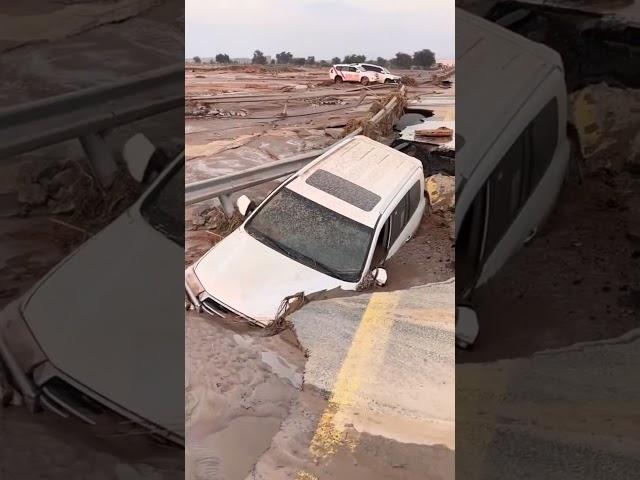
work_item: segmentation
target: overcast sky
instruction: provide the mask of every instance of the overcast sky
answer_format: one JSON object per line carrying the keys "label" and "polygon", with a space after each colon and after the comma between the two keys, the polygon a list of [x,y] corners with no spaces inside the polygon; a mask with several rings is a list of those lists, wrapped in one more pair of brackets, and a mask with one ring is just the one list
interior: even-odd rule
{"label": "overcast sky", "polygon": [[438,60],[454,59],[455,43],[454,0],[437,1],[433,0],[185,0],[186,56],[212,57],[219,53],[226,53],[231,57],[251,57],[256,48],[271,56],[284,50],[289,51],[296,57],[315,56],[316,60],[327,59],[353,53],[366,55],[369,60],[379,57],[392,58],[399,50],[410,54],[425,47],[434,51]]}

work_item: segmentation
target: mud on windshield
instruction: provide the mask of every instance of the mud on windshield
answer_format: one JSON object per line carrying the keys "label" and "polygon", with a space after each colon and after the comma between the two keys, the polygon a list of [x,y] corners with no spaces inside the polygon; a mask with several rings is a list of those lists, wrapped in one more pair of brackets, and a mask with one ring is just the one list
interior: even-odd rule
{"label": "mud on windshield", "polygon": [[256,239],[277,251],[309,267],[344,281],[357,283],[361,278],[367,258],[373,235],[372,229],[308,199],[284,187],[263,206],[249,221],[245,226],[245,230]]}

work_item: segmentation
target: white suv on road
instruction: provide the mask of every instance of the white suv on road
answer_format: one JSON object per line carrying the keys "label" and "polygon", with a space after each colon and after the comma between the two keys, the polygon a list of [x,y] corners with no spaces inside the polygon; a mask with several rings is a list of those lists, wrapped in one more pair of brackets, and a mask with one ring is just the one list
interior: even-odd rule
{"label": "white suv on road", "polygon": [[397,75],[391,74],[389,70],[383,67],[377,65],[362,63],[354,65],[367,71],[377,73],[378,75],[378,80],[382,83],[397,83],[400,81],[401,77]]}
{"label": "white suv on road", "polygon": [[[335,289],[354,290],[373,283],[384,284],[387,275],[382,266],[414,233],[418,227],[425,208],[423,167],[417,159],[363,136],[358,136],[344,140],[282,183],[252,212],[241,226],[211,249],[185,272],[186,292],[192,304],[198,309],[224,318],[230,312],[262,326],[268,326],[287,308],[289,299]],[[249,200],[243,196],[238,201],[240,212],[245,215]]]}
{"label": "white suv on road", "polygon": [[357,65],[337,64],[332,66],[329,72],[330,77],[335,83],[348,82],[357,82],[366,85],[372,82],[379,82],[381,81],[378,73],[372,71],[368,71]]}

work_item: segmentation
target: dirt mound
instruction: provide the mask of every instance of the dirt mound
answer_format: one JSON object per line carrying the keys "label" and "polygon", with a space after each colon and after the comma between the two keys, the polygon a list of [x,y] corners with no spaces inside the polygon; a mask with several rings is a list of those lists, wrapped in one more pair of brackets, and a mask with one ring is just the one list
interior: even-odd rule
{"label": "dirt mound", "polygon": [[410,86],[416,86],[417,82],[415,78],[411,76],[407,75],[405,75],[400,78],[400,82],[405,85]]}

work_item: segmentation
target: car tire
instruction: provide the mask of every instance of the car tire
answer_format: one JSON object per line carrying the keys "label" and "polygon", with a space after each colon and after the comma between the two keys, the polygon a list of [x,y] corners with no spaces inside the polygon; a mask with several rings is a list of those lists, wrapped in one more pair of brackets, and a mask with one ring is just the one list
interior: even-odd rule
{"label": "car tire", "polygon": [[336,75],[335,79],[334,77],[334,83],[338,83],[338,84],[343,82],[343,78],[339,75]]}
{"label": "car tire", "polygon": [[365,76],[363,76],[360,81],[362,85],[367,86],[370,82],[369,78]]}
{"label": "car tire", "polygon": [[392,80],[388,78],[386,79],[385,79],[384,83],[387,84],[393,83],[393,80]]}

